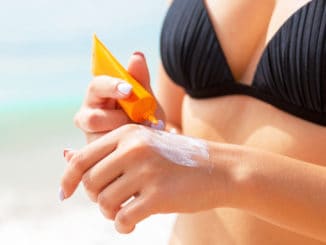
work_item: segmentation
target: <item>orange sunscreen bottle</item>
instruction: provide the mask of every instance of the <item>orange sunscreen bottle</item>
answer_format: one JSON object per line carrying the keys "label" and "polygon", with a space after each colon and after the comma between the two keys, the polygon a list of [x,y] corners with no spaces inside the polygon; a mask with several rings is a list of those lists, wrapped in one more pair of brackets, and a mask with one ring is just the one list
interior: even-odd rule
{"label": "orange sunscreen bottle", "polygon": [[146,121],[148,121],[155,125],[159,123],[154,115],[157,107],[157,104],[153,96],[140,85],[123,67],[115,58],[111,53],[97,37],[95,34],[93,38],[92,63],[92,72],[93,76],[106,75],[114,77],[119,78],[129,83],[133,87],[131,94],[128,98],[118,100],[118,102],[129,117],[132,121],[140,123]]}

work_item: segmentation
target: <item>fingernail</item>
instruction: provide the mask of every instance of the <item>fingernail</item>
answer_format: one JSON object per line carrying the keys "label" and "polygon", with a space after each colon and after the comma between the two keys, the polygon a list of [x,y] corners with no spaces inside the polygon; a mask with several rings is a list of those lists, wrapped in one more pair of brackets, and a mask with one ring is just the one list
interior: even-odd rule
{"label": "fingernail", "polygon": [[145,58],[145,57],[143,53],[139,51],[136,51],[132,54],[134,55],[138,55],[144,58]]}
{"label": "fingernail", "polygon": [[165,125],[163,121],[161,120],[157,120],[159,121],[155,124],[153,123],[151,123],[151,128],[159,130],[163,130],[165,127]]}
{"label": "fingernail", "polygon": [[65,197],[65,195],[62,188],[60,186],[59,191],[59,199],[61,202],[64,201]]}
{"label": "fingernail", "polygon": [[123,82],[123,83],[118,84],[117,88],[120,93],[124,95],[129,95],[132,89],[132,85],[131,85],[127,83]]}
{"label": "fingernail", "polygon": [[63,156],[66,157],[67,153],[73,150],[70,148],[65,148],[63,151]]}

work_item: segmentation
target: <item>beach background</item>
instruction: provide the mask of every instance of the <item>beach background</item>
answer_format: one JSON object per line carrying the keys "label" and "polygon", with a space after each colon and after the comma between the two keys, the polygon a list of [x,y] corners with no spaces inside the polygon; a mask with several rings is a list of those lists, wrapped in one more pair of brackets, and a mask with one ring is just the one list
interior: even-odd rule
{"label": "beach background", "polygon": [[159,38],[162,21],[168,7],[166,0],[140,0],[136,1],[124,0],[119,1],[107,0],[72,0],[68,1],[33,0],[25,1],[1,1],[0,16],[0,189],[0,244],[66,245],[139,244],[167,244],[168,238],[175,215],[155,215],[139,224],[131,235],[120,235],[115,231],[113,223],[102,216],[97,206],[88,200],[81,186],[72,198],[60,204],[58,197],[60,179],[66,164],[62,154],[64,148],[78,148],[86,143],[80,131],[73,126],[72,118],[80,105],[90,78],[90,63],[92,36],[95,32],[125,66],[129,56],[136,50],[143,51],[146,55],[155,89],[156,70],[159,60]]}

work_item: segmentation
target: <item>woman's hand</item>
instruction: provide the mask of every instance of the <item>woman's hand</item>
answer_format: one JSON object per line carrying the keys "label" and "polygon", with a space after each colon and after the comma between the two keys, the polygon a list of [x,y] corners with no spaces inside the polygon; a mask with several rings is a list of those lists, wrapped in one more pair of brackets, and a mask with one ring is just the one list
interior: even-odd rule
{"label": "woman's hand", "polygon": [[[117,102],[117,100],[127,98],[130,94],[133,87],[123,80],[107,76],[98,76],[91,81],[87,90],[86,96],[82,106],[74,118],[75,123],[86,135],[87,141],[90,142],[101,136],[105,133],[110,131],[123,125],[131,122],[127,115],[122,109]],[[152,93],[150,86],[150,79],[146,61],[143,54],[139,52],[135,52],[130,59],[128,67],[128,72],[138,81],[151,93]],[[163,114],[161,109],[158,109],[157,115],[159,119],[163,119]]]}
{"label": "woman's hand", "polygon": [[156,130],[139,125],[132,124],[121,127],[107,134],[78,151],[67,153],[66,158],[70,161],[61,181],[64,198],[69,198],[82,180],[86,190],[91,199],[98,204],[105,217],[114,220],[118,231],[122,233],[128,233],[132,231],[137,223],[152,214],[182,212],[193,212],[212,208],[220,205],[224,202],[225,192],[225,171],[219,167],[213,167],[210,161],[210,150],[209,143],[201,140]]}

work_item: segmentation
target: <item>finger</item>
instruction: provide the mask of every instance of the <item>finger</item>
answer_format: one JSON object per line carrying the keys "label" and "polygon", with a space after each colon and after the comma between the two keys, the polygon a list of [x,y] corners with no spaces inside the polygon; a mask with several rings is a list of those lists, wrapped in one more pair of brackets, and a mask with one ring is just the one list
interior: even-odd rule
{"label": "finger", "polygon": [[122,159],[121,154],[117,151],[113,151],[109,156],[104,158],[91,168],[83,175],[82,179],[84,186],[88,193],[90,197],[93,201],[97,201],[98,194],[110,184],[114,182],[118,178],[124,174],[123,164],[121,164]]}
{"label": "finger", "polygon": [[[152,94],[153,94],[153,92],[150,85],[150,76],[148,68],[144,54],[140,52],[135,52],[130,58],[128,66],[128,72],[138,81],[142,84],[144,88]],[[158,119],[161,119],[161,122],[159,125],[154,125],[154,128],[158,128],[161,129],[165,126],[161,123],[165,121],[164,120],[164,114],[160,107],[158,109],[155,114]]]}
{"label": "finger", "polygon": [[152,213],[151,207],[149,206],[149,202],[147,201],[140,195],[131,201],[125,206],[120,210],[118,212],[116,215],[115,220],[115,226],[117,231],[121,233],[125,234],[129,233],[133,231],[137,223],[138,223],[151,215]]}
{"label": "finger", "polygon": [[86,139],[86,141],[88,144],[98,139],[103,136],[107,133],[109,132],[102,132],[100,133],[85,133]]}
{"label": "finger", "polygon": [[64,158],[67,159],[65,160],[69,162],[70,160],[73,156],[76,151],[70,148],[65,148],[63,152]]}
{"label": "finger", "polygon": [[121,208],[121,206],[137,193],[138,187],[137,182],[131,184],[129,176],[123,175],[105,188],[98,196],[97,202],[98,202],[101,211],[106,218],[113,220],[118,212]]}
{"label": "finger", "polygon": [[134,52],[134,53],[130,58],[127,69],[131,76],[133,76],[137,81],[141,83],[146,90],[152,93],[152,91],[150,85],[150,77],[148,68],[146,60],[144,54],[140,52]]}
{"label": "finger", "polygon": [[135,167],[134,161],[133,157],[129,157],[122,153],[117,149],[109,155],[109,157],[104,158],[86,172],[83,176],[82,180],[87,191],[93,201],[96,201],[98,194],[106,188],[118,178],[129,179],[129,185],[135,187],[141,182],[141,178],[139,168]]}
{"label": "finger", "polygon": [[91,108],[85,109],[76,114],[75,119],[75,125],[85,132],[90,133],[96,133],[101,132],[110,131],[121,126],[130,122],[130,120],[124,111],[120,109],[114,110],[105,110],[98,108],[93,109]]}
{"label": "finger", "polygon": [[95,141],[94,141],[75,153],[71,159],[63,175],[61,182],[61,187],[63,191],[65,199],[71,196],[77,187],[83,176],[89,168],[95,165],[99,161],[110,154],[116,147],[118,140],[115,131],[111,131],[113,132],[107,134]]}
{"label": "finger", "polygon": [[85,104],[91,107],[97,107],[103,104],[106,100],[111,98],[114,99],[120,99],[127,98],[130,94],[132,90],[132,86],[123,80],[107,76],[96,76],[91,82],[88,88],[85,100]]}

